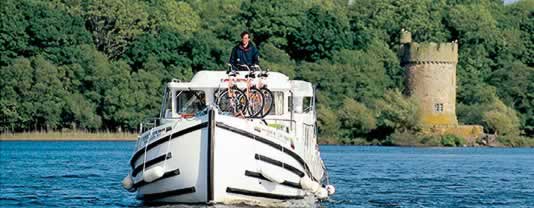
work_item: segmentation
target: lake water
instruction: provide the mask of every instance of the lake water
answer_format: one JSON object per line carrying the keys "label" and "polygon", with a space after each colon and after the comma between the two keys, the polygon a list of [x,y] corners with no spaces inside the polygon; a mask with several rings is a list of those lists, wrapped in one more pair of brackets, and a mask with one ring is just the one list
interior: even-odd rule
{"label": "lake water", "polygon": [[[534,207],[534,148],[414,148],[338,146],[321,146],[322,156],[328,168],[331,183],[336,186],[337,192],[331,199],[318,205],[322,207]],[[0,142],[0,207],[29,207],[36,206],[83,207],[138,207],[144,205],[135,199],[135,195],[122,189],[120,182],[129,170],[128,160],[135,144],[134,142]],[[166,207],[185,207],[172,205]]]}

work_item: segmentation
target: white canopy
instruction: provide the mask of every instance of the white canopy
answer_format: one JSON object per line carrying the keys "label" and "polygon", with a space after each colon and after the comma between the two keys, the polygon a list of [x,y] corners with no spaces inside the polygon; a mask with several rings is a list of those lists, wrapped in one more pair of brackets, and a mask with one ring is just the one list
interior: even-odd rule
{"label": "white canopy", "polygon": [[[190,82],[170,82],[168,85],[169,88],[184,89],[206,89],[221,88],[225,88],[228,86],[224,80],[229,78],[225,71],[199,71],[195,75]],[[287,76],[278,72],[269,72],[269,76],[263,81],[271,91],[285,91],[291,89],[291,85],[289,80]],[[239,79],[244,79],[246,74],[249,72],[244,71],[240,71],[236,78]]]}
{"label": "white canopy", "polygon": [[290,82],[293,94],[293,96],[300,97],[313,97],[314,93],[313,92],[313,88],[311,84],[311,83],[305,81],[299,80],[291,80]]}

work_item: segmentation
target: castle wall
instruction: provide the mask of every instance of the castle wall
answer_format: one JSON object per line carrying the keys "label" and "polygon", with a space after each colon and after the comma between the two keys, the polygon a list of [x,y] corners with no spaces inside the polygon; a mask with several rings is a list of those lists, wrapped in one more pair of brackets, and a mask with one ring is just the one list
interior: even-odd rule
{"label": "castle wall", "polygon": [[400,51],[401,64],[406,68],[406,82],[409,95],[416,98],[420,106],[421,114],[420,120],[424,126],[458,126],[455,110],[456,98],[456,66],[458,59],[458,48],[456,43],[429,43],[421,44],[410,42],[402,45]]}
{"label": "castle wall", "polygon": [[483,135],[483,127],[479,125],[458,125],[456,114],[456,66],[458,62],[458,45],[456,42],[446,43],[418,43],[412,42],[411,33],[402,29],[400,36],[400,44],[399,57],[402,65],[405,69],[406,77],[406,83],[409,95],[417,100],[421,111],[419,120],[425,128],[422,129],[424,133],[441,135],[450,134],[462,137],[471,145],[475,144],[477,139]]}
{"label": "castle wall", "polygon": [[457,121],[455,112],[456,94],[456,75],[455,64],[405,64],[407,80],[407,85],[410,95],[416,98],[420,106],[421,114],[421,122],[425,125],[438,125],[442,126],[457,125]]}

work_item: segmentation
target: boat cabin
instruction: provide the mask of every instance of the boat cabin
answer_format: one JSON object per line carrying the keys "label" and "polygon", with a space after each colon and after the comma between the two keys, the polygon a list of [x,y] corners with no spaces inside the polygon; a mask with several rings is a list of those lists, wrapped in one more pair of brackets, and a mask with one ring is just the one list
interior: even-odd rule
{"label": "boat cabin", "polygon": [[[287,132],[293,134],[298,137],[303,136],[316,138],[315,125],[316,121],[314,92],[311,83],[299,80],[290,80],[286,75],[276,72],[269,72],[269,76],[261,80],[273,94],[273,101],[274,105],[270,113],[263,118],[246,118],[249,119],[258,119],[272,127],[283,129]],[[221,90],[227,90],[229,78],[225,71],[200,71],[194,76],[190,82],[183,82],[176,80],[168,83],[164,93],[160,117],[161,122],[190,118],[203,113],[208,105],[216,106],[216,97]],[[246,88],[245,75],[249,73],[241,70],[235,78],[240,81],[234,82],[240,89]]]}

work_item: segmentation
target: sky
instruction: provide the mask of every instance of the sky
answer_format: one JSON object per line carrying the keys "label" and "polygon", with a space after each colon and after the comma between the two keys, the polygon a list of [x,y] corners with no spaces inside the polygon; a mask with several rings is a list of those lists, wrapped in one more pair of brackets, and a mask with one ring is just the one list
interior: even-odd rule
{"label": "sky", "polygon": [[513,3],[519,0],[504,0],[504,3],[507,4]]}

